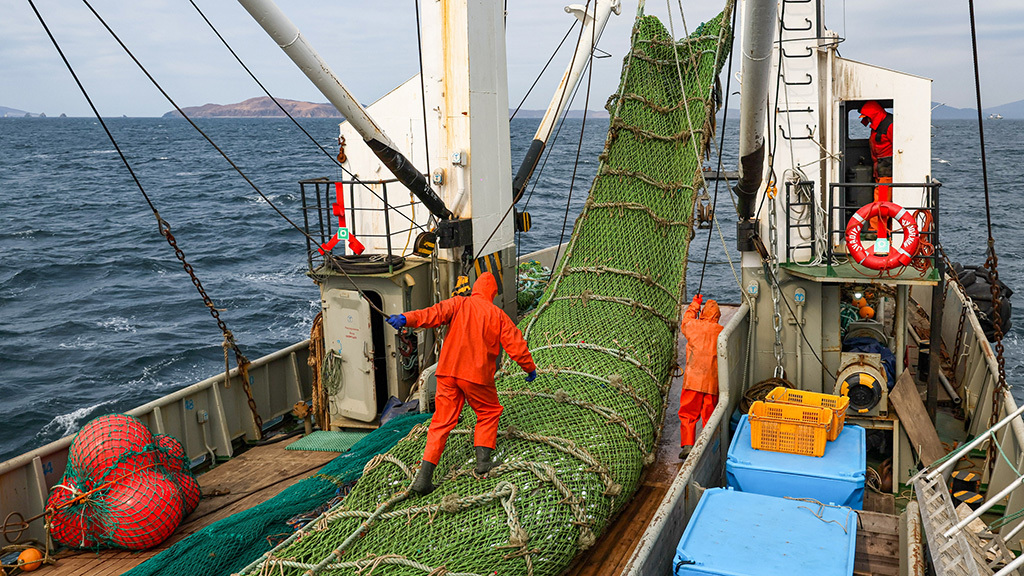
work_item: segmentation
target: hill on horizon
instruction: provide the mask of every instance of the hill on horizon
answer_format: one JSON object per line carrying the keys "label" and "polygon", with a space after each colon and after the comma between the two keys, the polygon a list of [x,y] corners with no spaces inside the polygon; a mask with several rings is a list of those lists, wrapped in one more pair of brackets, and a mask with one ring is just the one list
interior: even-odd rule
{"label": "hill on horizon", "polygon": [[[209,103],[201,106],[185,107],[181,109],[191,118],[282,118],[286,116],[270,97],[254,97],[239,103],[223,105]],[[294,118],[344,118],[330,103],[315,103],[283,99],[276,99]],[[177,110],[165,113],[162,117],[167,118],[181,117]]]}

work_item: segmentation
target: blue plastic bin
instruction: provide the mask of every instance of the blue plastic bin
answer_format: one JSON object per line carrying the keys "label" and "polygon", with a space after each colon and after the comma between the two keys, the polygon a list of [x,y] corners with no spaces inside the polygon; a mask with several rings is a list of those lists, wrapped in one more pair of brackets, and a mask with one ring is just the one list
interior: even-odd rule
{"label": "blue plastic bin", "polygon": [[849,576],[853,573],[856,542],[857,513],[850,508],[822,506],[801,501],[717,488],[705,491],[695,510],[677,547],[673,563],[673,573],[678,576],[689,575],[720,576]]}
{"label": "blue plastic bin", "polygon": [[741,419],[729,448],[726,466],[728,486],[740,491],[780,497],[811,498],[826,504],[847,506],[859,510],[863,508],[866,460],[865,430],[858,426],[846,425],[836,440],[827,443],[824,455],[820,458],[809,456],[758,450],[751,448],[751,434],[748,419],[745,414]]}

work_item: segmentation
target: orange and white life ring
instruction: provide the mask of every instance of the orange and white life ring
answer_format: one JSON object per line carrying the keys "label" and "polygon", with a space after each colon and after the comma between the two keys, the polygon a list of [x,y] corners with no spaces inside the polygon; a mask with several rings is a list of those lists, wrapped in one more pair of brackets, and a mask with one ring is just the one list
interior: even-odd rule
{"label": "orange and white life ring", "polygon": [[[886,270],[909,265],[918,250],[920,235],[916,220],[912,214],[902,207],[894,203],[886,201],[876,201],[861,207],[850,219],[845,231],[846,245],[851,256],[858,264],[874,270]],[[873,247],[865,248],[861,243],[860,234],[866,223],[875,216],[883,218],[894,218],[902,225],[904,238],[901,246],[894,246],[887,256],[875,255]]]}

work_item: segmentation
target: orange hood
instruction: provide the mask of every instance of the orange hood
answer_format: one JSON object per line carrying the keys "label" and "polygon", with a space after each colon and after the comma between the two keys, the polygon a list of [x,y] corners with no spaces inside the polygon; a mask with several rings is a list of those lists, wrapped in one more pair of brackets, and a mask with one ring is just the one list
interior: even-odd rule
{"label": "orange hood", "polygon": [[700,318],[707,321],[718,322],[721,315],[719,306],[715,300],[708,300],[704,305]]}
{"label": "orange hood", "polygon": [[859,110],[861,117],[867,117],[870,121],[870,125],[872,129],[876,129],[885,118],[886,112],[878,102],[872,100],[864,103]]}
{"label": "orange hood", "polygon": [[498,293],[496,280],[491,272],[485,272],[479,276],[474,285],[472,291],[471,296],[483,296],[488,302],[492,302]]}

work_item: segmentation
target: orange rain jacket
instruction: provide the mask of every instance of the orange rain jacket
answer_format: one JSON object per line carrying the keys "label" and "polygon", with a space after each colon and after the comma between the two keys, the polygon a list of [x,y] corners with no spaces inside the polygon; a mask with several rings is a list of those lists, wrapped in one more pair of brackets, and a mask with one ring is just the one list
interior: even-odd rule
{"label": "orange rain jacket", "polygon": [[436,373],[438,377],[449,376],[484,385],[493,385],[497,366],[496,361],[502,347],[526,372],[535,371],[536,367],[521,332],[505,312],[492,303],[497,293],[497,284],[493,274],[486,272],[479,276],[469,297],[458,296],[447,299],[429,308],[404,313],[409,327],[437,327],[448,323],[450,327],[442,348]]}
{"label": "orange rain jacket", "polygon": [[703,313],[700,310],[700,306],[695,297],[685,312],[681,324],[681,331],[686,340],[686,362],[683,389],[718,396],[717,339],[723,328],[719,323],[720,310],[715,300],[708,300],[704,305]]}
{"label": "orange rain jacket", "polygon": [[871,100],[863,104],[860,109],[860,115],[870,120],[871,135],[869,139],[870,151],[873,163],[882,158],[892,157],[893,131],[892,115],[886,111],[878,102]]}

